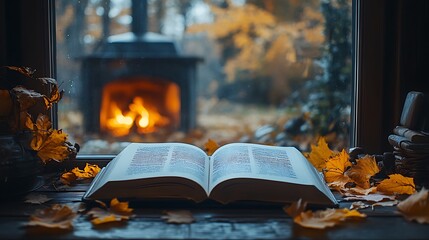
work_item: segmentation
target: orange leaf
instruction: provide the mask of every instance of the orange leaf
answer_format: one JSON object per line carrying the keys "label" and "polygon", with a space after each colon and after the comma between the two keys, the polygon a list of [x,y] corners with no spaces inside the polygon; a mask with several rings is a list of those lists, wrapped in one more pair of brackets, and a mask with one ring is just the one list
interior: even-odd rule
{"label": "orange leaf", "polygon": [[76,177],[86,179],[95,177],[99,172],[101,169],[96,165],[94,165],[86,163],[86,165],[84,169],[82,170],[77,167],[76,167],[70,171],[76,175]]}
{"label": "orange leaf", "polygon": [[204,145],[205,150],[208,155],[211,156],[219,147],[219,146],[214,140],[210,139],[208,139],[208,140]]}
{"label": "orange leaf", "polygon": [[27,224],[27,226],[39,226],[48,228],[71,229],[73,228],[72,222],[76,216],[76,213],[69,207],[65,205],[55,204],[50,207],[42,210],[38,210],[35,214],[30,216],[30,220]]}
{"label": "orange leaf", "polygon": [[402,176],[404,175],[398,174],[393,174],[388,176],[390,177],[381,181],[377,188],[378,191],[390,194],[413,194],[415,191],[415,186],[413,178],[407,177]]}
{"label": "orange leaf", "polygon": [[332,209],[321,210],[314,212],[310,211],[303,212],[299,215],[294,218],[294,222],[304,227],[318,229],[323,229],[327,227],[332,227],[349,218],[364,218],[367,216],[361,213],[356,210],[350,210],[345,208],[343,209],[334,209],[330,208]]}
{"label": "orange leaf", "polygon": [[120,221],[127,220],[131,217],[133,209],[132,209],[128,207],[128,202],[121,202],[116,198],[115,198],[111,200],[109,209],[94,208],[90,210],[87,214],[94,218],[90,221],[95,225],[97,225],[110,222],[116,222]]}
{"label": "orange leaf", "polygon": [[195,221],[195,220],[192,214],[189,210],[176,210],[172,211],[167,211],[163,212],[167,215],[161,217],[167,221],[165,222],[178,224],[187,223],[191,223]]}
{"label": "orange leaf", "polygon": [[320,137],[318,141],[317,145],[315,145],[311,144],[311,151],[308,155],[308,159],[312,164],[318,171],[322,171],[325,167],[325,165],[326,161],[335,153],[330,149],[329,149],[328,145],[323,137]]}
{"label": "orange leaf", "polygon": [[414,220],[421,224],[425,223],[429,223],[429,195],[428,190],[423,188],[422,190],[413,194],[403,201],[398,204],[397,207],[400,212],[407,220],[412,221]]}
{"label": "orange leaf", "polygon": [[305,211],[306,207],[306,202],[303,202],[301,198],[298,201],[294,202],[289,206],[288,207],[284,207],[283,209],[289,216],[293,218],[297,216],[303,212]]}
{"label": "orange leaf", "polygon": [[37,151],[37,156],[45,163],[49,161],[50,160],[58,161],[59,162],[64,160],[68,157],[70,152],[68,147],[65,142],[67,138],[67,134],[64,133],[60,130],[54,130],[47,138],[38,149],[36,149],[32,148]]}
{"label": "orange leaf", "polygon": [[347,171],[346,175],[349,177],[359,186],[366,189],[370,187],[370,181],[369,183],[370,178],[380,171],[380,170],[376,162],[374,157],[368,155],[364,157],[356,160],[357,161],[356,165],[354,165]]}
{"label": "orange leaf", "polygon": [[63,184],[67,185],[71,185],[73,183],[77,180],[77,176],[72,172],[67,172],[63,174],[62,174],[60,178],[60,180]]}
{"label": "orange leaf", "polygon": [[343,182],[347,182],[352,181],[348,178],[349,177],[344,175],[344,174],[352,164],[349,160],[349,156],[347,152],[344,149],[343,151],[329,158],[326,162],[326,166],[324,170],[324,174],[326,182],[329,183],[337,181]]}

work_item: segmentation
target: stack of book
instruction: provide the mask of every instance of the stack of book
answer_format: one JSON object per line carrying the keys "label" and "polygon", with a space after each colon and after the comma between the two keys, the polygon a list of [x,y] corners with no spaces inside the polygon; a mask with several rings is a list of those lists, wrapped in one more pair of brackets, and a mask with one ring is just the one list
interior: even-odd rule
{"label": "stack of book", "polygon": [[407,96],[403,109],[400,121],[400,125],[395,127],[393,130],[393,134],[389,135],[388,140],[393,147],[393,153],[395,157],[395,162],[396,172],[414,178],[416,184],[428,187],[429,185],[429,133],[427,130],[427,118],[425,110],[426,102],[425,96],[419,92],[410,92]]}

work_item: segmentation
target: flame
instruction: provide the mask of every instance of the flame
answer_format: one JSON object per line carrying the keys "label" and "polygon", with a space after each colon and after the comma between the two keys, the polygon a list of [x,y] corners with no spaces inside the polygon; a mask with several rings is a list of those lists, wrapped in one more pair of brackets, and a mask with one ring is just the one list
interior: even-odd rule
{"label": "flame", "polygon": [[116,136],[123,136],[129,134],[130,130],[136,125],[138,133],[150,133],[155,131],[157,126],[165,126],[169,124],[170,120],[159,113],[156,108],[152,109],[144,105],[144,100],[140,97],[135,97],[132,103],[128,106],[129,110],[125,115],[118,106],[114,102],[112,106],[113,117],[107,120],[107,128]]}

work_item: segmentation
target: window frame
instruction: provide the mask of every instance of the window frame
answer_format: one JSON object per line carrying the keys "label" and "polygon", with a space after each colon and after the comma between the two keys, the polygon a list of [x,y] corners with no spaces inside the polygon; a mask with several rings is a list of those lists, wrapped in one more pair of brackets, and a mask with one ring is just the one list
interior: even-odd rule
{"label": "window frame", "polygon": [[[353,0],[353,40],[354,44],[353,55],[354,66],[352,97],[353,101],[351,125],[351,138],[350,147],[363,146],[371,153],[381,152],[384,148],[385,134],[390,125],[385,122],[386,116],[398,115],[398,110],[392,114],[383,110],[386,105],[386,90],[384,80],[386,75],[384,71],[386,66],[385,55],[386,22],[385,13],[382,9],[388,5],[387,1],[375,1]],[[2,0],[2,12],[20,13],[10,20],[5,18],[14,15],[10,13],[2,20],[6,20],[0,25],[0,32],[10,34],[11,25],[18,30],[14,37],[19,38],[18,42],[11,41],[12,37],[8,37],[7,42],[0,42],[1,49],[19,49],[18,56],[11,60],[12,50],[6,51],[6,56],[1,63],[5,65],[15,65],[35,66],[39,75],[56,78],[55,55],[55,0],[45,0],[29,1],[20,0],[8,1]],[[115,155],[83,155],[79,154],[78,159],[92,160],[101,159],[111,159]],[[51,112],[52,121],[57,127],[57,110],[55,107]],[[396,107],[402,103],[399,98],[394,98]],[[397,86],[394,93],[388,96],[398,96]],[[25,25],[30,23],[35,27],[29,28]],[[18,21],[10,25],[7,21]]]}

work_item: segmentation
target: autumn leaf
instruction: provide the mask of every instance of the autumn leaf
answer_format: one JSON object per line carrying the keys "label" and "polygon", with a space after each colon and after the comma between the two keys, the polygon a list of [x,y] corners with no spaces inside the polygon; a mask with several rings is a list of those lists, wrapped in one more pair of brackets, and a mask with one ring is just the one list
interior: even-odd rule
{"label": "autumn leaf", "polygon": [[324,174],[326,182],[329,183],[337,181],[342,182],[348,182],[352,180],[347,176],[344,175],[344,174],[348,168],[352,166],[351,162],[349,161],[349,157],[348,153],[344,150],[341,151],[341,152],[331,157],[326,161],[326,165],[324,170]]}
{"label": "autumn leaf", "polygon": [[287,207],[284,207],[283,209],[287,214],[293,218],[299,215],[300,213],[305,211],[306,207],[306,202],[303,202],[301,198],[298,201],[291,203],[291,205]]}
{"label": "autumn leaf", "polygon": [[331,227],[336,225],[345,220],[351,218],[366,218],[366,215],[361,213],[356,210],[350,210],[345,208],[343,209],[335,209],[331,208],[329,209],[316,211],[314,212],[310,210],[303,212],[295,217],[294,218],[294,222],[306,228],[323,229],[327,227]]}
{"label": "autumn leaf", "polygon": [[416,221],[421,224],[425,223],[428,224],[429,222],[429,195],[428,190],[424,188],[418,192],[416,192],[403,201],[398,204],[397,207],[400,212],[407,220],[412,221]]}
{"label": "autumn leaf", "polygon": [[353,202],[350,207],[349,209],[352,210],[364,209],[369,207],[371,206],[361,201],[355,201],[357,202]]}
{"label": "autumn leaf", "polygon": [[354,165],[347,171],[346,175],[352,179],[357,185],[365,189],[369,188],[370,186],[370,181],[369,183],[370,178],[380,171],[380,170],[373,156],[366,155],[365,157],[356,160],[357,163]]}
{"label": "autumn leaf", "polygon": [[371,193],[373,194],[363,195],[349,195],[343,198],[344,201],[362,201],[375,202],[379,202],[387,200],[395,200],[396,197],[393,195],[387,195],[379,193]]}
{"label": "autumn leaf", "polygon": [[335,154],[331,149],[329,149],[328,145],[323,137],[320,137],[318,141],[317,145],[315,145],[311,144],[311,152],[309,153],[307,158],[318,171],[322,171],[325,167],[326,164],[325,164],[328,159]]}
{"label": "autumn leaf", "polygon": [[167,211],[164,211],[165,215],[160,218],[164,219],[167,223],[184,224],[191,223],[195,221],[195,220],[192,214],[189,210],[171,210]]}
{"label": "autumn leaf", "polygon": [[372,210],[374,210],[374,208],[378,206],[385,207],[394,206],[398,204],[400,202],[397,200],[392,200],[390,201],[385,201],[377,202],[371,205]]}
{"label": "autumn leaf", "polygon": [[43,194],[31,193],[26,196],[26,200],[23,202],[27,203],[36,204],[41,204],[49,201],[53,199],[52,198],[48,198],[47,196]]}
{"label": "autumn leaf", "polygon": [[94,164],[90,164],[86,163],[86,165],[84,169],[82,170],[77,167],[71,170],[73,171],[70,171],[76,175],[76,177],[86,179],[90,178],[94,178],[100,171],[101,170],[99,166]]}
{"label": "autumn leaf", "polygon": [[37,210],[34,214],[30,216],[30,220],[27,224],[27,226],[37,226],[49,228],[70,229],[74,228],[72,222],[76,216],[76,213],[69,207],[65,205],[55,204],[48,208],[41,210]]}
{"label": "autumn leaf", "polygon": [[35,71],[35,70],[28,67],[24,67],[8,66],[3,66],[8,69],[19,73],[29,78],[32,78]]}
{"label": "autumn leaf", "polygon": [[204,145],[205,150],[207,154],[207,155],[211,156],[219,147],[219,146],[214,140],[210,139],[208,139],[208,140]]}
{"label": "autumn leaf", "polygon": [[69,146],[66,144],[67,134],[63,133],[62,130],[53,130],[51,134],[47,138],[41,145],[32,149],[37,151],[37,156],[45,163],[51,160],[55,161],[60,162],[68,157],[71,150]]}
{"label": "autumn leaf", "polygon": [[87,214],[92,217],[91,223],[95,225],[104,224],[104,223],[113,222],[117,222],[125,220],[128,220],[132,215],[133,208],[129,208],[129,206],[128,202],[121,202],[116,198],[115,198],[111,200],[110,204],[110,208],[106,209],[96,208],[91,209]]}
{"label": "autumn leaf", "polygon": [[38,102],[44,102],[46,97],[45,95],[39,93],[34,91],[34,90],[27,89],[21,86],[18,86],[14,88],[13,87],[12,91],[16,96],[20,107],[19,110],[21,111],[25,111],[36,104]]}
{"label": "autumn leaf", "polygon": [[77,176],[72,172],[66,172],[61,175],[60,180],[63,184],[67,185],[71,185],[72,184],[77,180]]}
{"label": "autumn leaf", "polygon": [[393,175],[389,175],[389,178],[382,181],[377,186],[377,190],[384,193],[393,194],[407,194],[412,195],[415,191],[415,186],[413,178],[407,177],[402,176],[404,175],[398,174],[391,174]]}

